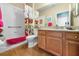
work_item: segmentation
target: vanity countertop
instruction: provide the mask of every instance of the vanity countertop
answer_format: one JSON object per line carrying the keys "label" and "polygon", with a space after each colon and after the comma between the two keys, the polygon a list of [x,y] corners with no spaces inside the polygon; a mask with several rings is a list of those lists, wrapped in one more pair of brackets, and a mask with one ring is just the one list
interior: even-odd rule
{"label": "vanity countertop", "polygon": [[64,29],[60,29],[50,28],[40,28],[37,30],[47,30],[58,31],[63,31],[74,32],[79,32],[79,29],[73,30]]}

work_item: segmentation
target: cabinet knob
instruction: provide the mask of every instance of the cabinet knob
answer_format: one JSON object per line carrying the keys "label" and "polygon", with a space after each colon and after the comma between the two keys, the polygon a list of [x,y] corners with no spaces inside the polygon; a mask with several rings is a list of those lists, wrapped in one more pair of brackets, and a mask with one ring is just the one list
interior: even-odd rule
{"label": "cabinet knob", "polygon": [[75,40],[76,39],[79,37],[75,36]]}

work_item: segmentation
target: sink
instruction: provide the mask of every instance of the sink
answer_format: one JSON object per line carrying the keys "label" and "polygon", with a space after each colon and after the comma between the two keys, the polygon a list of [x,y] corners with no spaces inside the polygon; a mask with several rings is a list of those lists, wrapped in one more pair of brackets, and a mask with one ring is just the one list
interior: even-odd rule
{"label": "sink", "polygon": [[69,27],[64,27],[68,30],[77,30],[79,28],[75,26],[71,26]]}

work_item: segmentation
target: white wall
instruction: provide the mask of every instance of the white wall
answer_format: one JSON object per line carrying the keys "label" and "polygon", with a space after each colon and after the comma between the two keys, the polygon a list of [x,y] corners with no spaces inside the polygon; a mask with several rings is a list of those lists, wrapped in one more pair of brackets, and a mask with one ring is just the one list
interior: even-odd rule
{"label": "white wall", "polygon": [[13,5],[22,9],[24,9],[24,3],[11,3],[11,5]]}
{"label": "white wall", "polygon": [[56,5],[49,8],[41,11],[39,12],[40,14],[40,16],[53,16],[51,17],[55,20],[53,20],[54,24],[56,24],[56,13],[67,10],[69,10],[69,4],[67,3],[59,3],[61,4],[56,4]]}

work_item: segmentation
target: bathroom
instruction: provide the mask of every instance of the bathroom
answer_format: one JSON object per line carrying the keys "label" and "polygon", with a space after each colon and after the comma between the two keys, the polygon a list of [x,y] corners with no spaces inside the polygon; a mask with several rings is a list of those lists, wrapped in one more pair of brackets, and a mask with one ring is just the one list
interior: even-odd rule
{"label": "bathroom", "polygon": [[[79,37],[78,39],[79,32],[78,34],[79,30],[79,10],[78,12],[79,8],[79,4],[77,3],[0,3],[0,56],[73,56],[71,55],[75,56],[79,55],[78,53],[79,53],[78,49],[79,45],[78,41]],[[63,52],[64,48],[68,50],[65,53],[64,50]],[[63,47],[66,45],[67,43],[67,47]],[[55,46],[56,44],[57,46],[57,47]],[[75,52],[72,52],[73,50]],[[63,44],[64,43],[66,44]],[[71,50],[72,48],[72,51]]]}

